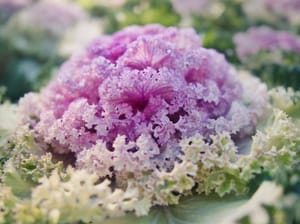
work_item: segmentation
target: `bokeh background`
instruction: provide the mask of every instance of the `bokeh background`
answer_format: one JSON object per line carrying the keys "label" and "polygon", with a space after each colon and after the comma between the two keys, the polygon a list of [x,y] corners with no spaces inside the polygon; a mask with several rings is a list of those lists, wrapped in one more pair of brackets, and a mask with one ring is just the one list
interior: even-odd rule
{"label": "bokeh background", "polygon": [[49,81],[66,58],[78,51],[97,36],[112,33],[128,25],[139,24],[159,23],[166,26],[193,27],[198,33],[204,47],[213,48],[224,53],[229,61],[238,69],[250,71],[267,83],[269,87],[282,86],[300,89],[300,0],[160,0],[45,0],[0,0],[0,94],[7,100],[15,102],[27,92],[32,91],[37,91]]}

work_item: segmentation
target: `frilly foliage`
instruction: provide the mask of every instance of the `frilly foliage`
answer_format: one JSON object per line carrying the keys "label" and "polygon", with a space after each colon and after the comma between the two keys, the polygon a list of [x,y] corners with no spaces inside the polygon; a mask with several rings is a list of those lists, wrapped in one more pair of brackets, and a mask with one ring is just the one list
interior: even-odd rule
{"label": "frilly foliage", "polygon": [[[154,204],[159,205],[177,204],[182,195],[189,195],[197,192],[208,196],[218,194],[217,198],[226,195],[245,195],[249,189],[249,182],[259,174],[266,171],[272,176],[276,176],[281,168],[292,172],[292,168],[298,164],[299,129],[294,121],[285,112],[293,115],[298,103],[297,93],[291,90],[275,89],[270,92],[271,100],[275,108],[267,123],[265,128],[258,131],[252,140],[252,144],[236,144],[228,134],[222,132],[211,137],[211,142],[207,142],[199,135],[183,140],[180,145],[184,152],[171,170],[154,171],[148,170],[142,170],[141,174],[134,177],[126,176],[128,182],[123,184],[121,188],[114,188],[113,179],[102,178],[83,169],[65,168],[61,162],[56,162],[49,153],[42,153],[32,136],[29,130],[25,128],[11,139],[10,147],[6,148],[9,158],[5,162],[2,171],[2,177],[3,181],[0,192],[1,219],[2,223],[59,223],[86,222],[93,221],[97,223],[107,219],[123,216],[129,212],[133,212],[138,216],[148,214],[149,210]],[[238,153],[242,148],[249,147],[251,151],[247,154]],[[282,206],[277,205],[276,212],[282,211]],[[235,205],[240,205],[242,201],[237,200]],[[127,219],[135,220],[133,216]],[[247,213],[242,218],[247,218]]]}
{"label": "frilly foliage", "polygon": [[98,176],[94,174],[90,174],[84,170],[75,170],[70,168],[65,171],[64,175],[59,174],[57,170],[54,170],[49,177],[46,176],[40,179],[37,187],[32,189],[30,198],[17,198],[10,190],[10,188],[1,186],[1,195],[2,220],[6,223],[14,222],[15,223],[71,223],[80,221],[87,222],[93,221],[98,222],[109,217],[116,217],[124,215],[126,211],[130,211],[135,210],[138,215],[141,211],[144,215],[144,210],[148,211],[150,203],[144,200],[139,200],[137,188],[129,188],[123,192],[121,189],[111,190],[110,181],[106,180],[98,184]]}
{"label": "frilly foliage", "polygon": [[299,91],[295,91],[291,88],[286,89],[282,87],[278,87],[274,89],[273,89],[269,92],[270,98],[271,101],[274,106],[282,110],[286,113],[293,118],[299,118],[300,106],[300,93]]}
{"label": "frilly foliage", "polygon": [[[111,183],[107,180],[97,184],[98,176],[88,173],[84,170],[78,170],[68,169],[65,173],[69,176],[66,178],[61,178],[57,171],[54,171],[49,178],[45,177],[40,179],[40,185],[32,190],[32,200],[25,200],[16,207],[16,219],[21,221],[26,219],[27,215],[36,213],[51,223],[70,223],[78,221],[88,222],[93,221],[97,223],[108,217],[116,217],[124,215],[126,211],[130,211],[135,209],[135,207],[143,206],[143,204],[139,203],[137,196],[137,190],[133,188],[123,191],[119,189],[112,191],[109,185]],[[38,219],[33,222],[27,222],[30,223],[37,223]]]}

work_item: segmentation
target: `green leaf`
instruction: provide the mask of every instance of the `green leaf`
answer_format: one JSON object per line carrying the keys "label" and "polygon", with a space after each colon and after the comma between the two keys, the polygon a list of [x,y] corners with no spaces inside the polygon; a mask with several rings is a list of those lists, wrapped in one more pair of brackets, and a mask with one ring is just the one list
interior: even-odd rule
{"label": "green leaf", "polygon": [[103,222],[100,224],[129,224],[133,223],[138,224],[200,224],[198,223],[209,224],[219,223],[225,216],[227,217],[232,211],[244,204],[247,200],[244,198],[231,197],[227,197],[221,198],[217,196],[211,197],[205,196],[201,196],[197,196],[187,197],[181,200],[179,204],[175,206],[161,207],[157,207],[153,208],[149,215],[145,217],[138,218],[133,215],[128,215],[124,217],[116,219],[111,219]]}
{"label": "green leaf", "polygon": [[139,224],[193,224],[238,223],[247,223],[251,224],[262,223],[270,223],[272,217],[268,216],[267,206],[275,204],[280,200],[284,189],[273,182],[263,182],[254,194],[250,198],[244,197],[237,197],[229,196],[221,198],[217,196],[204,196],[202,195],[187,197],[181,200],[179,204],[175,206],[163,207],[157,207],[153,208],[148,216],[139,218],[135,217],[132,215],[116,219],[111,219],[103,222],[100,224],[132,224],[130,223]]}
{"label": "green leaf", "polygon": [[22,177],[16,172],[10,172],[5,174],[5,184],[10,187],[11,187],[13,193],[17,196],[21,197],[21,198],[25,197],[29,197],[31,192],[31,189],[33,186],[34,185],[22,179]]}

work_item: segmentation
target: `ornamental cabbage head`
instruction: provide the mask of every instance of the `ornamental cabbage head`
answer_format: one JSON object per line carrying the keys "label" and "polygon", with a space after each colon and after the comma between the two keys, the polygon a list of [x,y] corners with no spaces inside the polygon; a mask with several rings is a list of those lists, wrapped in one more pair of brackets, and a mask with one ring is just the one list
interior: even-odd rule
{"label": "ornamental cabbage head", "polygon": [[236,50],[239,57],[242,61],[246,61],[249,56],[255,55],[261,51],[269,51],[273,53],[277,51],[282,51],[293,52],[300,55],[300,38],[292,33],[285,31],[276,31],[269,27],[265,26],[259,27],[253,27],[246,31],[247,32],[237,33],[234,37],[234,41],[236,46]]}
{"label": "ornamental cabbage head", "polygon": [[79,21],[87,20],[89,17],[81,7],[75,3],[67,1],[62,1],[52,0],[54,1],[45,0],[43,1],[39,1],[28,6],[14,14],[4,26],[1,34],[5,40],[7,40],[11,47],[15,50],[21,52],[23,54],[32,56],[43,59],[47,59],[58,55],[57,50],[60,41],[68,31],[81,22]]}
{"label": "ornamental cabbage head", "polygon": [[[114,176],[117,185],[124,186],[124,182],[132,175],[143,180],[142,176],[154,171],[165,172],[171,171],[181,173],[185,172],[195,174],[195,166],[185,167],[184,163],[174,168],[184,153],[180,141],[198,135],[207,143],[214,141],[210,136],[225,133],[236,141],[253,133],[259,118],[263,115],[268,106],[267,87],[256,80],[243,82],[223,56],[214,50],[202,48],[198,35],[191,29],[166,28],[159,25],[148,25],[143,27],[135,26],[126,28],[112,35],[102,36],[95,40],[83,51],[75,55],[64,64],[54,80],[38,94],[28,93],[20,102],[24,123],[29,125],[43,148],[56,154],[75,154],[75,163],[78,168],[86,168],[102,177]],[[148,185],[143,185],[144,189],[151,191],[150,176]],[[252,83],[259,92],[259,98],[254,94]],[[194,184],[185,182],[185,189],[190,189]],[[162,181],[163,177],[156,173],[156,180]]]}

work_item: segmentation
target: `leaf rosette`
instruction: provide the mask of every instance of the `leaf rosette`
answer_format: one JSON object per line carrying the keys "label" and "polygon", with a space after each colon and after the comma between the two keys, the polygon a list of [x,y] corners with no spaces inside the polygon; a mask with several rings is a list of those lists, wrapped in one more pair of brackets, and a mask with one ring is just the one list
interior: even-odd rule
{"label": "leaf rosette", "polygon": [[[197,34],[191,29],[166,28],[156,24],[142,27],[129,27],[110,36],[103,36],[93,42],[82,52],[74,56],[65,63],[54,80],[39,93],[28,93],[20,102],[19,108],[21,126],[11,150],[11,155],[4,164],[4,191],[10,185],[11,198],[15,198],[13,203],[3,196],[3,205],[11,203],[11,208],[3,216],[3,220],[10,218],[20,223],[43,223],[98,222],[125,215],[129,212],[135,215],[123,219],[123,223],[138,221],[135,216],[147,216],[139,222],[146,223],[147,217],[151,220],[161,220],[154,209],[162,208],[166,215],[160,223],[182,223],[179,218],[173,217],[171,210],[185,204],[186,197],[198,198],[197,194],[203,195],[199,203],[217,205],[221,199],[232,201],[233,207],[243,204],[252,191],[250,182],[266,172],[273,173],[278,169],[297,163],[296,157],[299,131],[294,121],[282,110],[293,111],[294,104],[284,105],[284,100],[298,94],[280,89],[268,93],[266,85],[250,75],[236,72],[226,61],[222,55],[213,50],[202,48]],[[29,191],[20,191],[16,186],[24,182],[29,184]],[[190,217],[194,223],[200,220],[198,215]],[[182,215],[187,218],[183,208]]]}

